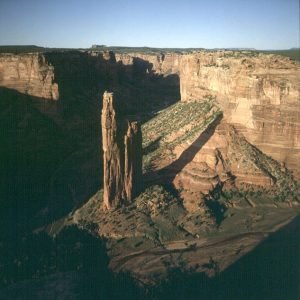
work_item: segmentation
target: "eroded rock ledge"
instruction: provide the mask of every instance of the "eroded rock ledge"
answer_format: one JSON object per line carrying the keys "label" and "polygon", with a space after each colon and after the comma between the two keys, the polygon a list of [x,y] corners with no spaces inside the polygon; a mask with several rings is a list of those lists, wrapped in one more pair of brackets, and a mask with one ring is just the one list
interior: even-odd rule
{"label": "eroded rock ledge", "polygon": [[104,172],[104,191],[103,198],[104,207],[108,209],[130,203],[137,194],[141,186],[142,170],[142,136],[140,126],[138,122],[126,120],[122,117],[118,111],[115,99],[113,93],[105,92],[103,96],[103,105],[101,121],[102,123],[103,158]]}

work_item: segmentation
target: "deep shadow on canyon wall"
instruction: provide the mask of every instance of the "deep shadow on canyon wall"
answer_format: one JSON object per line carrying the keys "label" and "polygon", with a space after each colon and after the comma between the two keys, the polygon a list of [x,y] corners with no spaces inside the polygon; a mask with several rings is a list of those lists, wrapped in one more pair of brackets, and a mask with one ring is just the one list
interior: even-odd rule
{"label": "deep shadow on canyon wall", "polygon": [[[1,166],[0,171],[0,223],[1,239],[10,235],[17,238],[18,234],[29,229],[32,216],[40,209],[48,204],[51,177],[62,162],[72,153],[75,142],[72,138],[67,136],[55,122],[36,108],[34,102],[41,103],[46,106],[45,99],[40,99],[25,95],[10,89],[0,88],[0,138],[1,142],[0,153]],[[14,228],[17,232],[9,232],[10,228]]]}
{"label": "deep shadow on canyon wall", "polygon": [[78,51],[54,52],[45,54],[47,61],[54,66],[55,74],[55,81],[59,86],[60,97],[57,102],[33,97],[4,88],[0,89],[0,122],[2,130],[0,136],[2,143],[0,159],[2,163],[1,172],[1,197],[0,206],[9,209],[11,222],[17,222],[20,214],[21,223],[27,226],[32,215],[45,208],[39,215],[39,219],[36,225],[40,225],[63,216],[84,202],[102,186],[102,153],[100,120],[103,92],[107,90],[118,93],[121,100],[120,106],[123,114],[139,119],[143,122],[150,118],[159,110],[175,102],[180,100],[179,79],[177,75],[162,76],[156,74],[149,62],[138,59],[134,60],[133,65],[125,65],[121,62],[116,62],[113,53],[95,56]]}

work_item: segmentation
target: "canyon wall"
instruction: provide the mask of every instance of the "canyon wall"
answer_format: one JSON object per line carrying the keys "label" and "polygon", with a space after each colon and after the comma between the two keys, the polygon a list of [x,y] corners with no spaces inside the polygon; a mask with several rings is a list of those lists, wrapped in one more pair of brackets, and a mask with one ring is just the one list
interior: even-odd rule
{"label": "canyon wall", "polygon": [[139,123],[130,121],[123,119],[117,107],[116,101],[112,93],[105,92],[103,96],[103,106],[101,119],[102,131],[103,162],[104,168],[104,192],[103,196],[104,202],[104,208],[109,209],[113,207],[117,207],[124,204],[130,203],[137,194],[141,186],[142,170],[142,137]]}
{"label": "canyon wall", "polygon": [[16,90],[22,93],[51,100],[58,100],[59,96],[58,86],[54,81],[54,69],[46,60],[44,55],[36,53],[21,54],[17,55],[11,54],[0,54],[0,87],[3,87]]}
{"label": "canyon wall", "polygon": [[285,57],[271,54],[262,54],[244,51],[201,51],[187,54],[168,53],[164,54],[144,54],[138,53],[116,54],[116,61],[126,65],[132,65],[147,62],[148,72],[164,76],[171,74],[178,74],[180,79],[180,87],[181,101],[201,101],[206,98],[215,97],[224,113],[224,117],[227,122],[234,125],[239,132],[244,134],[248,141],[252,143],[268,155],[285,164],[292,170],[296,176],[300,176],[300,79],[300,64]]}
{"label": "canyon wall", "polygon": [[273,158],[284,163],[299,176],[300,158],[300,64],[281,56],[223,51],[216,52],[205,52],[183,55],[180,62],[180,88],[182,101],[200,101],[205,98],[215,96],[223,111],[225,119],[243,133],[248,140]]}
{"label": "canyon wall", "polygon": [[153,72],[157,75],[161,75],[165,76],[173,74],[178,74],[179,72],[180,61],[181,55],[176,53],[156,54],[131,53],[120,54],[115,54],[116,62],[120,62],[124,65],[135,65],[143,64],[147,63],[148,71],[149,73]]}
{"label": "canyon wall", "polygon": [[[87,60],[95,69],[103,88],[114,88],[122,91],[126,104],[132,99],[137,100],[129,107],[129,111],[135,107],[137,111],[154,99],[163,102],[163,93],[167,91],[166,106],[169,100],[170,91],[180,84],[180,96],[182,101],[201,101],[206,98],[215,96],[224,114],[224,119],[231,124],[251,142],[264,152],[293,170],[296,176],[300,176],[300,86],[300,64],[289,59],[279,56],[236,51],[202,51],[187,54],[173,53],[128,53],[94,52],[76,54],[80,57],[85,55],[90,56]],[[16,90],[29,95],[55,100],[59,99],[58,86],[55,82],[54,75],[57,71],[58,65],[54,67],[48,63],[47,55],[38,54],[0,54],[0,86]],[[138,84],[135,80],[128,84],[128,78],[134,77],[139,78]],[[151,78],[164,78],[161,82],[151,81]],[[72,54],[67,52],[60,55],[67,57]],[[106,85],[109,78],[111,86]],[[139,89],[131,89],[138,85]],[[91,80],[85,76],[87,81]]]}

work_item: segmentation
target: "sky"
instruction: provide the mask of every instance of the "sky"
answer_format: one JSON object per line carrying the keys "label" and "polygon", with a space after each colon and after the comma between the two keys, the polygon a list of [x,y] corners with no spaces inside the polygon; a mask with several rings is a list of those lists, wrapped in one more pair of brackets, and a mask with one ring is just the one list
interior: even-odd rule
{"label": "sky", "polygon": [[231,47],[265,49],[286,49],[294,47],[300,47],[299,32],[299,0],[180,0],[71,0],[0,0],[0,45],[36,45],[48,47],[87,48],[94,44],[98,44],[110,46],[128,46],[171,47],[186,48],[190,47],[205,48],[227,48]]}

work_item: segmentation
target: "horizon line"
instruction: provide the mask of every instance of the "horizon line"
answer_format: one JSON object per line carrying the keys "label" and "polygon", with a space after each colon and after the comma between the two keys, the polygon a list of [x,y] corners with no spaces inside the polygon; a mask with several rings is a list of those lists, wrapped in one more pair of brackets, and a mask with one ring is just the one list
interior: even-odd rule
{"label": "horizon line", "polygon": [[[246,50],[259,51],[286,50],[300,50],[300,47],[280,48],[263,48],[265,49],[260,48],[260,49],[252,47],[216,47],[212,48],[200,47],[168,47],[146,46],[131,46],[109,45],[93,44],[92,46],[88,47],[63,47],[43,46],[32,44],[0,44],[0,47],[37,47],[41,48],[60,49],[89,49],[104,48],[138,48],[159,49],[180,49],[184,50],[189,49],[195,49],[216,50]],[[97,47],[92,47],[95,46]]]}

